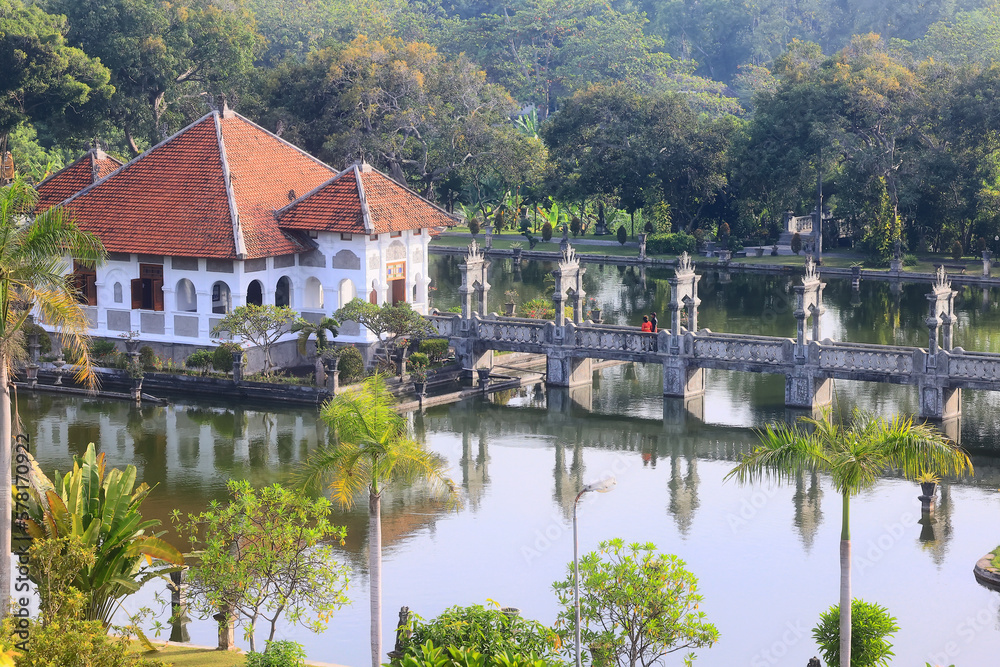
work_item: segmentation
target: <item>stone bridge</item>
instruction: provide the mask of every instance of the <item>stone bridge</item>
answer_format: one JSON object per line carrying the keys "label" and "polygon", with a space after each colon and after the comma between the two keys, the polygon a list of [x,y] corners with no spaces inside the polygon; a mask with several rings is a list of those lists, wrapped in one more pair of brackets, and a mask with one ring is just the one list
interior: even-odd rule
{"label": "stone bridge", "polygon": [[697,328],[699,278],[687,253],[679,257],[674,277],[670,279],[669,328],[650,334],[632,327],[603,324],[584,319],[583,271],[572,247],[566,247],[555,273],[554,321],[501,316],[487,312],[489,262],[474,241],[462,265],[461,314],[432,314],[429,318],[441,336],[449,338],[469,378],[474,381],[475,369],[492,368],[494,351],[512,351],[542,354],[547,357],[546,382],[551,385],[571,387],[592,383],[591,360],[618,360],[663,365],[663,395],[698,402],[704,395],[706,369],[781,374],[786,378],[785,403],[789,408],[819,410],[832,403],[832,379],[878,382],[917,386],[921,418],[950,422],[961,417],[961,389],[1000,390],[1000,354],[963,351],[952,347],[955,294],[942,266],[928,297],[928,348],[923,348],[818,340],[825,284],[821,282],[810,258],[801,285],[795,287],[797,332],[796,339],[714,332]]}

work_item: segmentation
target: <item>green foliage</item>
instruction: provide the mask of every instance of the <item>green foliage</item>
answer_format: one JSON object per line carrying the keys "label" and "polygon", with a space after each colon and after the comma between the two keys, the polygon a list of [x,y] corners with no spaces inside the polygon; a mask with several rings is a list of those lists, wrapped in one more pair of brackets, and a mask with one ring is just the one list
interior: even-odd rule
{"label": "green foliage", "polygon": [[[853,599],[851,607],[851,667],[886,667],[894,655],[889,638],[899,630],[895,617],[891,616],[886,608],[874,603],[868,603],[858,599]],[[832,667],[840,667],[840,614],[839,605],[835,605],[821,614],[819,623],[813,630],[813,636],[819,646],[820,653],[826,663]]]}
{"label": "green foliage", "polygon": [[493,607],[474,605],[466,607],[455,606],[446,610],[432,620],[426,622],[418,618],[411,619],[410,635],[404,639],[402,646],[405,655],[413,655],[429,642],[438,647],[453,647],[476,651],[488,659],[504,654],[511,656],[534,656],[550,663],[558,663],[559,637],[553,630],[535,621],[523,619],[519,615],[506,613],[495,602]]}
{"label": "green foliage", "polygon": [[[136,467],[129,464],[124,470],[116,468],[106,471],[105,454],[96,455],[94,443],[90,443],[84,455],[74,457],[73,470],[60,478],[57,472],[53,484],[33,460],[29,474],[30,488],[26,500],[28,518],[23,522],[26,531],[35,541],[52,540],[71,536],[93,551],[94,560],[80,567],[75,577],[66,581],[83,595],[83,618],[109,625],[112,616],[127,596],[139,589],[143,583],[172,571],[185,562],[178,550],[160,538],[164,532],[150,532],[161,523],[157,520],[142,520],[141,506],[151,490],[145,483],[135,487]],[[28,575],[38,585],[44,573],[35,568]]]}
{"label": "green foliage", "polygon": [[144,371],[155,371],[159,363],[159,361],[151,347],[147,345],[143,345],[138,349],[139,359],[139,364]]}
{"label": "green foliage", "polygon": [[796,232],[792,236],[790,242],[790,248],[792,252],[798,255],[802,248],[802,240],[800,234]]}
{"label": "green foliage", "polygon": [[429,365],[430,361],[428,355],[422,352],[416,352],[409,355],[408,360],[409,365],[416,368],[423,368]]}
{"label": "green foliage", "polygon": [[263,305],[252,305],[236,307],[218,322],[211,332],[212,336],[218,336],[224,331],[243,338],[262,349],[264,357],[264,372],[269,372],[273,367],[270,352],[273,345],[285,332],[287,327],[296,319],[296,312],[287,306]]}
{"label": "green foliage", "polygon": [[204,372],[212,362],[214,358],[213,352],[203,349],[199,349],[187,357],[185,361],[185,365],[190,368],[200,369],[204,374]]}
{"label": "green foliage", "polygon": [[520,310],[523,317],[535,319],[553,319],[555,315],[555,308],[552,301],[541,297],[536,297],[523,303]]}
{"label": "green foliage", "polygon": [[553,225],[549,222],[545,222],[542,227],[541,231],[542,237],[543,242],[548,242],[552,239],[553,233]]}
{"label": "green foliage", "polygon": [[993,557],[991,560],[991,566],[1000,572],[1000,545],[992,552]]}
{"label": "green foliage", "polygon": [[395,304],[386,303],[380,306],[356,298],[335,312],[335,317],[340,321],[350,320],[362,325],[383,342],[382,351],[384,360],[387,364],[402,340],[411,338],[422,337],[432,333],[431,325],[405,301]]}
{"label": "green foliage", "polygon": [[[579,561],[581,637],[584,644],[604,648],[611,662],[621,667],[638,664],[649,665],[659,661],[664,655],[676,651],[710,646],[718,640],[719,633],[699,608],[702,598],[697,592],[697,579],[684,568],[684,562],[674,555],[660,554],[652,543],[627,545],[620,538],[599,543],[599,550],[584,555]],[[569,563],[567,579],[553,585],[562,610],[558,616],[557,627],[564,632],[564,641],[572,641],[574,622],[574,585],[573,564]]]}
{"label": "green foliage", "polygon": [[346,346],[338,349],[338,356],[339,358],[338,369],[341,381],[345,384],[349,384],[357,381],[364,377],[365,369],[363,357],[358,349],[353,346]]}
{"label": "green foliage", "polygon": [[435,363],[443,360],[449,354],[449,343],[448,339],[442,338],[433,338],[421,340],[419,344],[419,351],[427,355]]}
{"label": "green foliage", "polygon": [[566,663],[553,659],[539,658],[531,654],[526,654],[502,652],[488,656],[472,648],[455,646],[437,647],[431,640],[421,645],[414,645],[408,648],[401,659],[390,663],[395,667],[563,667]]}
{"label": "green foliage", "polygon": [[478,235],[480,231],[480,224],[477,218],[474,217],[467,220],[468,227],[471,235],[474,236]]}
{"label": "green foliage", "polygon": [[231,342],[221,342],[212,352],[212,366],[217,372],[230,373],[233,369],[233,353],[243,351],[239,344]]}
{"label": "green foliage", "polygon": [[322,355],[323,350],[331,344],[331,340],[339,334],[339,323],[333,318],[324,316],[317,324],[298,316],[292,324],[291,331],[298,334],[297,341],[297,348],[300,354],[305,355],[309,338],[316,336],[316,348],[317,354]]}
{"label": "green foliage", "polygon": [[104,339],[95,339],[90,342],[89,347],[91,357],[96,361],[100,361],[108,359],[116,355],[118,351],[115,341]]}
{"label": "green foliage", "polygon": [[620,245],[624,246],[628,238],[628,234],[626,230],[624,225],[620,225],[617,230],[616,235],[617,240],[620,244]]}
{"label": "green foliage", "polygon": [[570,231],[574,237],[579,236],[582,230],[582,224],[580,218],[574,216],[570,223]]}
{"label": "green foliage", "polygon": [[683,252],[694,253],[697,247],[697,241],[694,235],[683,232],[659,234],[651,235],[647,240],[647,252],[654,254],[679,254]]}
{"label": "green foliage", "polygon": [[324,498],[311,499],[275,484],[256,490],[244,481],[229,481],[230,502],[223,505],[214,500],[206,511],[182,518],[176,510],[172,518],[180,532],[187,536],[199,559],[190,569],[188,582],[197,606],[206,616],[225,608],[245,627],[251,650],[255,649],[254,630],[259,619],[270,623],[269,641],[273,640],[277,622],[284,615],[286,621],[319,632],[325,628],[333,612],[346,603],[347,568],[337,562],[331,541],[343,543],[346,530],[330,523],[330,502]]}
{"label": "green foliage", "polygon": [[34,333],[38,336],[39,352],[40,355],[49,355],[52,351],[52,343],[50,335],[38,324],[28,325],[24,324],[24,340],[25,354],[29,353],[28,345],[30,344],[29,336]]}
{"label": "green foliage", "polygon": [[955,260],[961,260],[964,254],[964,250],[961,241],[956,239],[952,244],[949,250],[952,258]]}
{"label": "green foliage", "polygon": [[290,641],[268,641],[264,653],[248,652],[243,667],[304,667],[306,655],[300,644]]}

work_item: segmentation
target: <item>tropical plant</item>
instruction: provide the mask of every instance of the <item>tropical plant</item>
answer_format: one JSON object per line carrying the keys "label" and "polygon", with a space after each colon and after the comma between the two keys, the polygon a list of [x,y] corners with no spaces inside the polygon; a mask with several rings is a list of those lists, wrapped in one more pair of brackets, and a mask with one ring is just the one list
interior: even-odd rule
{"label": "tropical plant", "polygon": [[541,234],[543,242],[549,242],[553,235],[553,227],[551,223],[545,222],[542,227]]}
{"label": "tropical plant", "polygon": [[618,227],[616,234],[617,240],[623,247],[627,241],[628,236],[627,231],[623,224]]}
{"label": "tropical plant", "polygon": [[310,338],[315,336],[317,354],[322,354],[323,350],[329,346],[331,339],[336,338],[339,332],[339,323],[334,318],[325,316],[317,324],[302,317],[296,318],[291,327],[291,331],[298,334],[297,343],[297,348],[300,354],[305,355],[307,350],[307,345]]}
{"label": "tropical plant", "polygon": [[[886,608],[874,603],[870,603],[855,598],[852,602],[851,663],[852,667],[886,667],[894,655],[889,637],[900,629],[895,617],[891,616]],[[821,614],[819,623],[813,630],[813,636],[819,646],[820,654],[828,665],[841,665],[840,652],[840,622],[839,605],[835,605]]]}
{"label": "tropical plant", "polygon": [[855,411],[848,426],[824,419],[801,418],[798,425],[769,425],[759,433],[760,443],[726,476],[744,484],[752,484],[767,480],[792,481],[803,471],[826,472],[842,499],[842,518],[840,552],[841,585],[840,592],[840,649],[841,667],[851,667],[851,570],[850,499],[862,492],[873,488],[886,470],[899,470],[907,479],[929,470],[944,474],[972,473],[972,464],[966,452],[928,424],[914,424],[911,418],[898,415],[887,418],[869,412]]}
{"label": "tropical plant", "polygon": [[918,483],[928,483],[937,484],[940,480],[939,476],[931,472],[924,471],[915,477],[914,480]]}
{"label": "tropical plant", "polygon": [[242,348],[239,344],[232,342],[222,342],[213,350],[212,357],[212,365],[215,370],[219,372],[226,373],[232,372],[233,368],[233,352],[242,352]]}
{"label": "tropical plant", "polygon": [[335,431],[337,444],[320,446],[302,466],[299,481],[304,487],[314,488],[327,483],[336,502],[345,508],[353,506],[358,496],[367,490],[369,518],[368,536],[371,619],[371,645],[372,667],[380,667],[382,658],[381,555],[381,494],[386,487],[421,481],[429,483],[433,489],[445,488],[454,495],[457,486],[445,475],[443,459],[426,450],[409,435],[406,417],[393,410],[393,398],[381,376],[377,375],[367,379],[357,391],[341,394],[328,401],[321,410],[321,417]]}
{"label": "tropical plant", "polygon": [[[160,538],[164,531],[150,533],[161,523],[157,520],[143,520],[140,507],[152,489],[144,483],[135,487],[136,467],[130,464],[123,470],[114,468],[107,472],[104,453],[96,454],[94,443],[90,443],[84,455],[74,457],[73,470],[61,477],[56,472],[53,484],[32,458],[29,474],[29,486],[24,529],[33,540],[49,540],[70,536],[78,537],[83,545],[94,550],[94,562],[82,567],[69,583],[84,595],[83,619],[101,621],[106,628],[126,596],[135,592],[146,582],[174,571],[184,564],[184,558],[178,550]],[[29,576],[36,586],[41,585],[41,572],[29,567]]]}
{"label": "tropical plant", "polygon": [[357,322],[366,328],[382,342],[382,353],[384,362],[389,365],[393,353],[404,340],[426,336],[433,331],[428,321],[421,315],[412,309],[409,303],[403,302],[392,304],[386,303],[380,306],[355,298],[337,311],[334,315],[341,321],[349,320]]}
{"label": "tropical plant", "polygon": [[274,639],[277,622],[283,615],[289,623],[302,625],[315,632],[322,632],[333,612],[346,603],[347,568],[337,562],[333,548],[325,543],[331,540],[343,543],[346,530],[329,522],[330,504],[325,498],[311,499],[274,484],[255,491],[246,481],[229,481],[228,488],[231,498],[225,506],[213,500],[207,511],[182,518],[176,510],[171,517],[181,533],[187,536],[198,559],[189,571],[188,585],[197,606],[206,616],[221,612],[236,616],[244,624],[251,651],[255,651],[255,630],[259,619],[270,623],[269,643]]}
{"label": "tropical plant", "polygon": [[[29,219],[37,200],[35,190],[20,177],[16,177],[0,191],[0,442],[12,443],[12,410],[9,379],[16,361],[24,356],[24,331],[28,316],[33,310],[46,322],[60,332],[63,346],[78,353],[80,360],[76,367],[76,379],[92,387],[97,386],[86,343],[89,323],[76,286],[64,276],[70,267],[66,261],[67,257],[90,268],[104,259],[104,249],[97,237],[78,228],[62,209],[49,209]],[[11,476],[3,473],[0,477],[0,553],[6,554],[11,552]],[[0,591],[11,591],[11,572],[9,559],[0,558]],[[0,449],[0,470],[11,470],[11,448],[3,445]],[[0,618],[8,613],[7,604],[0,606]]]}
{"label": "tropical plant", "polygon": [[438,362],[448,355],[450,346],[448,339],[440,338],[433,338],[421,340],[419,346],[419,351],[426,354],[434,362]]}
{"label": "tropical plant", "polygon": [[214,357],[211,351],[203,349],[199,349],[189,355],[185,361],[185,366],[192,368],[199,369],[204,374],[208,367],[212,362]]}
{"label": "tropical plant", "polygon": [[[604,650],[604,657],[619,667],[647,667],[662,660],[663,656],[681,650],[709,646],[718,640],[718,631],[698,608],[703,598],[697,593],[697,580],[677,556],[659,553],[652,543],[626,545],[621,538],[600,542],[598,550],[584,555],[579,562],[580,616],[582,642]],[[553,584],[561,608],[556,627],[572,633],[575,618],[573,563],[569,563],[567,579]],[[695,659],[689,653],[686,661]]]}
{"label": "tropical plant", "polygon": [[291,641],[283,640],[281,641],[268,641],[264,653],[248,652],[243,667],[304,667],[306,655],[301,645]]}
{"label": "tropical plant", "polygon": [[261,348],[264,356],[264,372],[268,373],[274,366],[269,353],[274,344],[285,332],[287,326],[296,318],[296,313],[287,306],[261,305],[240,306],[235,308],[218,322],[211,332],[214,337],[225,331],[240,337]]}
{"label": "tropical plant", "polygon": [[345,346],[337,350],[339,361],[338,367],[341,379],[345,383],[350,383],[362,378],[365,373],[365,369],[364,360],[359,350],[353,346]]}
{"label": "tropical plant", "polygon": [[511,654],[504,652],[491,655],[486,655],[472,648],[453,646],[436,646],[431,640],[422,645],[410,646],[402,657],[390,664],[401,667],[565,667],[563,662],[540,658],[532,654]]}
{"label": "tropical plant", "polygon": [[792,252],[798,255],[802,248],[802,240],[800,234],[796,232],[792,236],[790,242],[790,248]]}
{"label": "tropical plant", "polygon": [[559,635],[551,629],[536,621],[521,618],[516,610],[502,609],[496,602],[489,600],[491,606],[475,605],[466,607],[456,606],[448,609],[432,620],[425,621],[411,611],[407,633],[399,646],[404,655],[421,647],[429,642],[438,647],[459,647],[476,651],[488,658],[504,653],[511,656],[536,656],[549,662],[560,662],[557,653],[561,646]]}

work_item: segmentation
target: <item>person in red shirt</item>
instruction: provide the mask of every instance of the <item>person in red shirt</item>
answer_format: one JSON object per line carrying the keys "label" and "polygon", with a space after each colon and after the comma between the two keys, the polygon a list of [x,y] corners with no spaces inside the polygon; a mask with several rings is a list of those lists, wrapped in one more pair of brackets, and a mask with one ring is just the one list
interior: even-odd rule
{"label": "person in red shirt", "polygon": [[643,316],[641,327],[642,332],[652,332],[652,325],[647,316]]}

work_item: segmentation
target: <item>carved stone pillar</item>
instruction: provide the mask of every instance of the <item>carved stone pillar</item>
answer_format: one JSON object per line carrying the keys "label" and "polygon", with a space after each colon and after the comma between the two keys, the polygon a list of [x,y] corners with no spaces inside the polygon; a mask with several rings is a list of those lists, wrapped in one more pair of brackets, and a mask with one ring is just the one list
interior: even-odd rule
{"label": "carved stone pillar", "polygon": [[468,320],[475,312],[484,317],[488,311],[488,296],[490,285],[487,278],[490,262],[486,261],[484,253],[480,249],[477,242],[473,240],[468,247],[468,253],[464,262],[460,265],[461,283],[459,290],[462,318]]}

